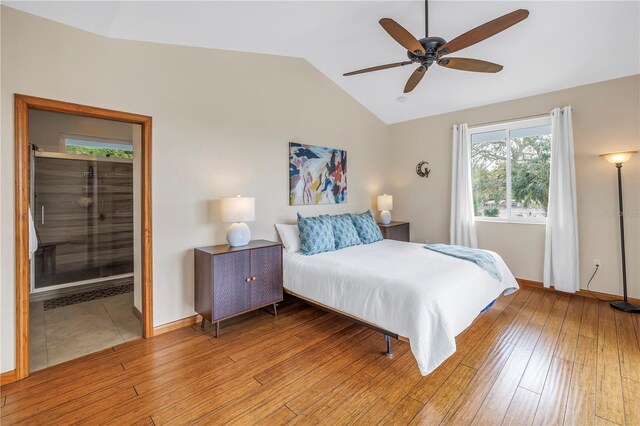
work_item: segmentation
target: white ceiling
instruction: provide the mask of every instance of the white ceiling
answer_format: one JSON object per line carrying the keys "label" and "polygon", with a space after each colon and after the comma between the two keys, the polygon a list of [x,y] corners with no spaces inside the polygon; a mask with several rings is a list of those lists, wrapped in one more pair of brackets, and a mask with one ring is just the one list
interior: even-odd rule
{"label": "white ceiling", "polygon": [[420,1],[289,1],[142,2],[110,1],[105,2],[3,1],[5,5],[108,37],[299,57],[306,59],[382,120],[391,123],[483,105],[640,73],[640,1],[430,1],[430,35],[451,39],[474,27],[518,8],[527,8],[530,12],[528,19],[491,38],[450,56],[478,58],[504,65],[504,70],[496,74],[469,73],[435,66],[431,67],[420,85],[401,104],[397,99],[414,67],[409,66],[349,77],[341,76],[344,72],[376,65],[406,60],[406,52],[377,23],[383,17],[393,18],[420,39],[424,34],[424,3]]}

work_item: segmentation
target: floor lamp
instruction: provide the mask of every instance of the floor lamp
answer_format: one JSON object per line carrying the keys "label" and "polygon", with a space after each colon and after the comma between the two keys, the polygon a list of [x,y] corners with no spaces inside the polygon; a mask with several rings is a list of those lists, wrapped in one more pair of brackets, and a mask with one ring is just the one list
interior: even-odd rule
{"label": "floor lamp", "polygon": [[623,152],[603,154],[600,156],[602,157],[617,168],[618,184],[619,210],[621,245],[622,274],[623,278],[623,288],[624,300],[611,302],[610,303],[613,308],[626,312],[640,313],[640,306],[637,306],[628,302],[626,271],[625,246],[624,233],[624,213],[623,206],[622,183],[621,173],[622,165],[632,157],[638,151],[626,151],[628,152]]}

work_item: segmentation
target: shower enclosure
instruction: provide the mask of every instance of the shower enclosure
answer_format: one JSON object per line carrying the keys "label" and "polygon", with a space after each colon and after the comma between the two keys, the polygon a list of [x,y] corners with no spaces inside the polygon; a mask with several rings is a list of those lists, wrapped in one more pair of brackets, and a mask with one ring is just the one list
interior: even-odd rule
{"label": "shower enclosure", "polygon": [[66,153],[33,151],[31,172],[32,186],[32,212],[39,247],[32,257],[32,275],[31,291],[36,292],[122,277],[133,274],[133,160],[124,158],[96,157]]}

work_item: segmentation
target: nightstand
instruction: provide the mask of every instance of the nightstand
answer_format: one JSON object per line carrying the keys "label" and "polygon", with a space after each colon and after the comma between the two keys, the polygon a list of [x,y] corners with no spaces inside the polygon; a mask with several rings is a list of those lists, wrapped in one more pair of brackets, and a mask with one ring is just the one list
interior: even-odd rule
{"label": "nightstand", "polygon": [[238,247],[231,247],[225,244],[195,249],[194,257],[195,271],[195,311],[202,316],[202,328],[206,321],[216,324],[216,337],[218,337],[220,321],[272,304],[276,316],[276,303],[283,300],[282,269],[282,245],[276,242],[261,240],[255,240],[244,246]]}
{"label": "nightstand", "polygon": [[390,224],[386,225],[379,223],[378,224],[384,239],[389,239],[408,242],[410,241],[410,226],[409,222],[396,222],[392,221]]}

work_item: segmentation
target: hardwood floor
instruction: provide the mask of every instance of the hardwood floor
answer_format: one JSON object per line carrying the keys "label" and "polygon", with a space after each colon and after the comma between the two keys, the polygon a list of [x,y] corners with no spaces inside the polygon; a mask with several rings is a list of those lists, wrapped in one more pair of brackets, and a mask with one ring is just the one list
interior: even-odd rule
{"label": "hardwood floor", "polygon": [[457,338],[458,351],[429,376],[421,377],[407,344],[394,341],[394,358],[384,357],[384,341],[381,335],[298,302],[283,304],[276,319],[261,311],[224,324],[221,337],[214,340],[211,328],[187,327],[150,339],[131,342],[38,372],[24,380],[1,388],[1,424],[237,424],[346,424],[361,425],[384,424],[614,424],[640,425],[640,317],[616,311],[594,299],[525,287],[511,296],[503,297]]}

